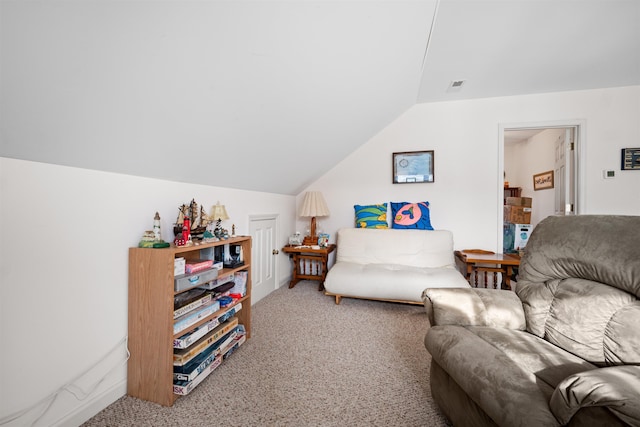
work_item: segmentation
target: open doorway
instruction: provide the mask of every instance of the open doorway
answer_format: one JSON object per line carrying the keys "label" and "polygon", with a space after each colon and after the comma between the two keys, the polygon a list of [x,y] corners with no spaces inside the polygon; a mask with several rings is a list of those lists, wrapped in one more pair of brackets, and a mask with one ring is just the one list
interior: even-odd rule
{"label": "open doorway", "polygon": [[500,199],[499,239],[499,247],[506,251],[504,236],[504,230],[515,217],[505,218],[510,209],[503,209],[507,196],[531,198],[531,208],[523,221],[528,224],[531,232],[541,220],[551,215],[575,215],[581,211],[580,188],[580,160],[581,154],[580,133],[581,123],[554,123],[548,124],[501,126],[500,132],[501,188],[505,195]]}

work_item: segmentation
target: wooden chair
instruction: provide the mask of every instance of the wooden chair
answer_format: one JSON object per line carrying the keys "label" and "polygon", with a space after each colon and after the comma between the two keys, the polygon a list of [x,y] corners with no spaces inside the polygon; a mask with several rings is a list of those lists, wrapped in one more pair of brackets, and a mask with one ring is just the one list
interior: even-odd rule
{"label": "wooden chair", "polygon": [[464,254],[488,254],[493,255],[495,252],[479,249],[465,249],[461,251],[456,251],[456,259],[461,260],[464,265],[463,273],[471,285],[477,288],[479,285],[483,285],[479,287],[489,288],[489,277],[491,277],[494,290],[498,288],[498,284],[502,284],[504,278],[507,273],[505,268],[500,268],[494,265],[489,265],[475,264],[471,265],[471,271],[469,272],[468,267],[463,258]]}

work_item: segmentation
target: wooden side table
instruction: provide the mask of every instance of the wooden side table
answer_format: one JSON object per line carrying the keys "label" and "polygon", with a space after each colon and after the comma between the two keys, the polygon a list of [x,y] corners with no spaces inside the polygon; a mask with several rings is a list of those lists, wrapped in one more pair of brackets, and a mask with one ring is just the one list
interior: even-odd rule
{"label": "wooden side table", "polygon": [[[511,289],[510,279],[513,273],[513,266],[520,266],[520,257],[515,254],[497,254],[484,251],[472,251],[468,252],[462,251],[455,251],[454,253],[457,259],[461,261],[464,265],[465,271],[465,278],[469,281],[473,272],[482,271],[488,272],[494,274],[494,288],[497,287],[497,273],[502,273],[502,285],[507,289]],[[477,276],[476,278],[476,288],[477,286]],[[485,278],[485,287],[486,285],[486,276]]]}
{"label": "wooden side table", "polygon": [[288,254],[293,261],[292,279],[288,288],[293,288],[300,280],[312,280],[319,281],[319,291],[324,290],[324,282],[328,269],[329,254],[336,249],[336,244],[331,244],[324,248],[319,248],[315,249],[310,246],[294,246],[288,245],[283,248],[283,252]]}

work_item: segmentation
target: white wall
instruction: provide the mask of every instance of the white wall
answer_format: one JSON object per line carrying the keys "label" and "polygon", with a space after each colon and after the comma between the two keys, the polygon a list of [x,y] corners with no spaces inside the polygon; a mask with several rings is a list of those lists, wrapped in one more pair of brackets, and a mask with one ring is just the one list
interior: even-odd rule
{"label": "white wall", "polygon": [[[294,214],[304,192],[296,197],[194,185],[0,158],[0,321],[0,339],[4,346],[0,354],[0,419],[41,400],[88,370],[78,383],[86,390],[115,365],[115,370],[82,402],[65,391],[37,425],[76,425],[124,393],[125,387],[124,349],[121,342],[127,331],[127,248],[136,245],[143,231],[151,227],[154,211],[160,212],[165,239],[171,239],[169,227],[180,204],[194,200],[213,205],[218,200],[225,204],[232,219],[224,224],[228,229],[235,222],[238,234],[248,233],[248,214],[278,214],[281,244],[296,229],[304,232],[308,222]],[[640,86],[620,88],[425,104],[412,107],[308,188],[323,191],[332,215],[319,221],[334,242],[336,229],[353,226],[353,205],[394,201],[430,201],[433,227],[452,230],[457,248],[497,249],[502,200],[503,175],[499,167],[499,125],[584,120],[584,213],[640,214],[640,171],[620,171],[620,148],[637,146],[640,139]],[[391,185],[391,152],[435,149],[435,183]],[[280,285],[290,276],[290,261],[283,254],[277,264]],[[602,180],[602,169],[618,170],[615,180]],[[24,425],[31,414],[10,425]]]}
{"label": "white wall", "polygon": [[[513,144],[509,147],[505,146],[505,169],[509,178],[510,186],[522,188],[521,197],[532,197],[532,207],[531,224],[534,228],[541,220],[555,213],[555,194],[554,189],[534,190],[533,185],[533,175],[555,169],[555,142],[566,133],[564,129],[547,129],[520,143]],[[509,166],[507,169],[507,158]]]}
{"label": "white wall", "polygon": [[[629,87],[424,104],[415,105],[360,148],[311,185],[309,189],[323,191],[332,215],[322,220],[323,228],[335,238],[335,233],[340,227],[353,227],[353,205],[394,201],[430,201],[432,225],[438,229],[449,229],[454,233],[455,248],[481,248],[497,251],[502,214],[503,176],[499,166],[500,126],[511,127],[515,124],[583,121],[584,125],[583,145],[584,155],[582,181],[584,214],[615,214],[640,215],[640,171],[620,171],[620,148],[637,146],[640,139],[640,86]],[[435,182],[428,184],[391,184],[391,156],[394,151],[435,150]],[[614,180],[602,180],[602,169],[614,169],[619,172]],[[303,232],[306,222],[298,219],[298,228]],[[299,204],[304,192],[296,198]]]}
{"label": "white wall", "polygon": [[[249,229],[248,215],[278,214],[279,242],[285,244],[294,224],[295,197],[290,196],[180,183],[31,162],[0,158],[1,205],[0,210],[0,341],[3,347],[0,353],[0,419],[38,402],[81,375],[77,384],[86,392],[106,373],[106,379],[82,402],[67,391],[61,392],[52,407],[36,425],[77,425],[126,392],[125,346],[122,341],[127,333],[128,247],[136,246],[144,230],[151,229],[155,212],[160,213],[164,240],[172,240],[171,223],[176,220],[178,206],[193,199],[209,208],[218,201],[225,205],[231,219],[222,223],[228,230],[235,223],[237,235],[247,234]],[[277,259],[278,284],[284,283],[290,275],[289,259],[283,255]],[[29,425],[44,405],[8,425]]]}

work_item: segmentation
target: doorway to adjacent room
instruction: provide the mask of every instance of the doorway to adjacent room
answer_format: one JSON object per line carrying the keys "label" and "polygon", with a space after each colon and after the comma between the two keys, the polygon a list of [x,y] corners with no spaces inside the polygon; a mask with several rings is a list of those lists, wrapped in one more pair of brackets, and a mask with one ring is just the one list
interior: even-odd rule
{"label": "doorway to adjacent room", "polygon": [[[520,197],[528,197],[532,198],[530,225],[532,230],[543,219],[551,215],[575,215],[581,213],[581,169],[580,165],[583,152],[581,141],[581,130],[582,122],[568,122],[564,123],[545,123],[506,125],[500,125],[499,158],[499,215],[498,224],[499,234],[498,239],[499,249],[503,249],[503,233],[505,221],[503,206],[508,195],[513,195],[517,192]],[[538,176],[538,184],[533,183]]]}

